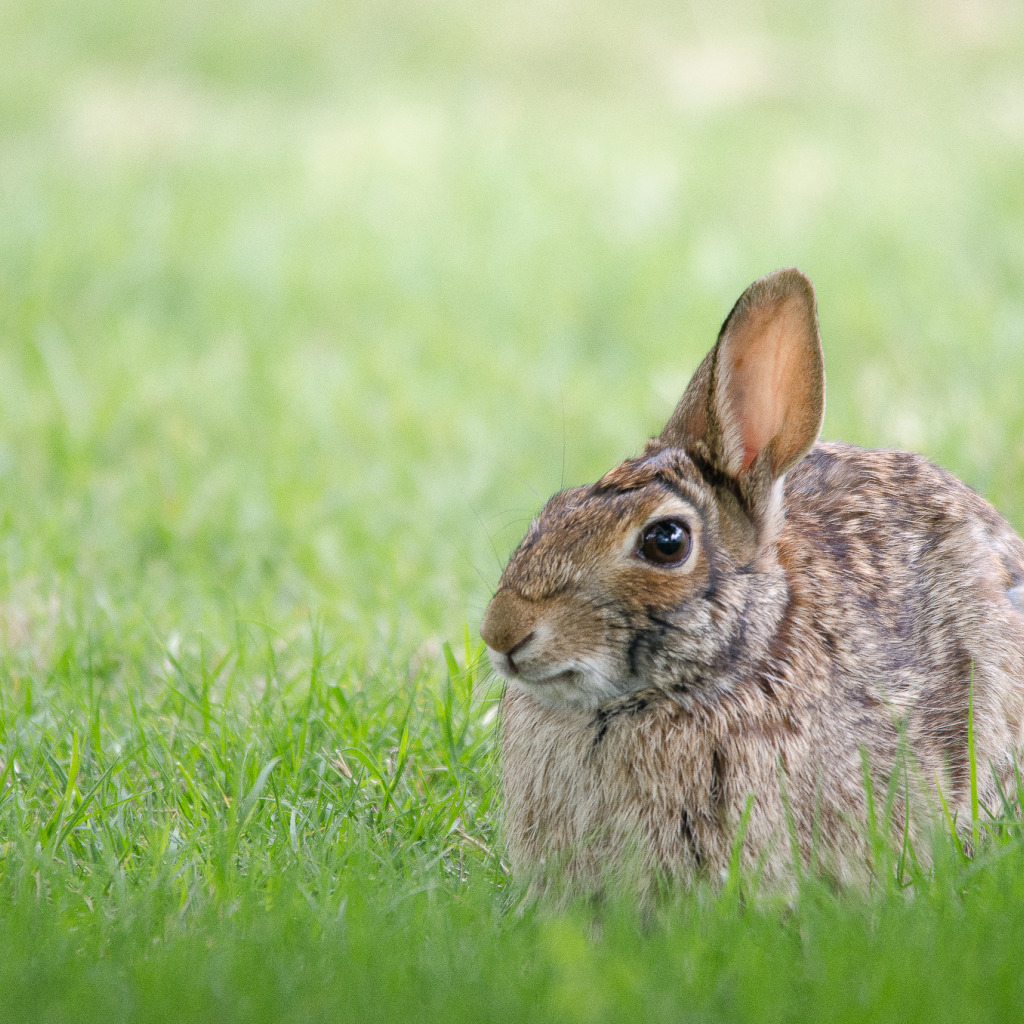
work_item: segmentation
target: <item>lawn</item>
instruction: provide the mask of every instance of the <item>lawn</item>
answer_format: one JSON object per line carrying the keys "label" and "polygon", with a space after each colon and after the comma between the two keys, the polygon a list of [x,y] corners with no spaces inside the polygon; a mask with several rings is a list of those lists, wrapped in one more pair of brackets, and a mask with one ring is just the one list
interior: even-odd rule
{"label": "lawn", "polygon": [[886,875],[870,892],[832,892],[812,877],[790,897],[703,884],[642,922],[614,900],[602,911],[520,907],[503,860],[497,763],[497,686],[481,659],[476,627],[507,555],[550,492],[596,478],[659,429],[736,296],[760,274],[795,263],[816,281],[829,384],[825,437],[919,450],[952,469],[1024,529],[1024,11],[1013,0],[788,0],[770,5],[591,0],[323,2],[0,2],[0,1021],[183,1020],[1015,1020],[1024,1005],[1024,845],[1005,835],[968,860],[940,838],[932,871],[905,889]]}

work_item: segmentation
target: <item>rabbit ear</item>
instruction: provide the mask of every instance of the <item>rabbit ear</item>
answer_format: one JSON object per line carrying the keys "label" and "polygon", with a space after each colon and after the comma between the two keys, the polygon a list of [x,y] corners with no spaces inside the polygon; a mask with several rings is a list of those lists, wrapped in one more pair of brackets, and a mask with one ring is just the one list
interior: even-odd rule
{"label": "rabbit ear", "polygon": [[755,282],[744,292],[724,323],[716,345],[700,365],[659,439],[665,444],[682,448],[709,463],[713,469],[738,482],[742,490],[761,490],[747,484],[775,482],[807,453],[820,433],[824,410],[824,367],[817,322],[815,295],[810,281],[796,268],[776,272]]}

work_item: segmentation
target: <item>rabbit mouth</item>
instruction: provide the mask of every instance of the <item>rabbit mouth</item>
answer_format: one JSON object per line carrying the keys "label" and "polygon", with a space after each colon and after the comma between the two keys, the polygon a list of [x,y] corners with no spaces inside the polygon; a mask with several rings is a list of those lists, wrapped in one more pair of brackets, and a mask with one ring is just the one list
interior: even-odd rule
{"label": "rabbit mouth", "polygon": [[574,667],[556,668],[552,671],[541,665],[533,666],[514,661],[509,655],[490,651],[490,659],[496,672],[503,677],[527,687],[542,687],[552,684],[570,684],[578,682],[583,674]]}
{"label": "rabbit mouth", "polygon": [[588,709],[596,707],[605,700],[619,696],[623,689],[614,682],[610,667],[603,664],[591,664],[587,661],[554,663],[540,659],[530,660],[512,657],[490,649],[489,656],[495,672],[513,686],[528,694],[543,705],[552,708],[571,708]]}
{"label": "rabbit mouth", "polygon": [[568,710],[572,709],[586,711],[594,709],[607,700],[621,695],[621,689],[602,673],[585,666],[564,668],[544,674],[534,674],[524,671],[514,676],[506,676],[510,685],[517,687],[548,708]]}
{"label": "rabbit mouth", "polygon": [[551,674],[538,676],[523,672],[517,677],[517,681],[526,685],[543,686],[554,684],[571,684],[578,683],[582,677],[582,673],[578,670],[571,667]]}

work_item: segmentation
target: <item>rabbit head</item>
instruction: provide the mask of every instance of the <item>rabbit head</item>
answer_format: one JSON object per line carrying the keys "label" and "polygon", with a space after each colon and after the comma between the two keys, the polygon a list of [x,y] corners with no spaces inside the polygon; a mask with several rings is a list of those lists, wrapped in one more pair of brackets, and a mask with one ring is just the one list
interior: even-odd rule
{"label": "rabbit head", "polygon": [[736,304],[660,436],[650,441],[640,457],[623,462],[594,484],[561,492],[548,502],[509,561],[480,628],[496,671],[547,707],[594,708],[608,700],[647,687],[729,686],[728,678],[770,640],[785,606],[786,588],[774,546],[783,520],[783,477],[812,448],[821,428],[824,409],[824,368],[812,285],[797,269],[773,273],[751,285]]}

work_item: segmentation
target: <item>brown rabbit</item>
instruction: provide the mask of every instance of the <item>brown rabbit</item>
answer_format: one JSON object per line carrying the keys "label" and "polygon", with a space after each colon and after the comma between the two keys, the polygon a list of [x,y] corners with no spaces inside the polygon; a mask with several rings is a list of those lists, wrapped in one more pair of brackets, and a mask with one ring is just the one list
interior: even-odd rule
{"label": "brown rabbit", "polygon": [[1012,797],[1024,726],[1024,543],[990,505],[961,482],[917,455],[816,442],[824,415],[824,374],[813,287],[801,272],[789,268],[757,281],[740,297],[661,435],[596,483],[557,494],[546,504],[506,568],[480,628],[495,669],[508,681],[503,702],[503,770],[507,840],[515,874],[545,878],[556,863],[585,886],[630,862],[648,880],[664,875],[685,881],[725,871],[749,794],[754,797],[742,846],[742,862],[776,878],[791,877],[794,835],[803,859],[815,854],[840,879],[859,878],[865,865],[866,763],[875,788],[886,786],[895,772],[917,782],[901,788],[892,826],[919,836],[938,786],[952,813],[969,822],[968,706],[972,679],[977,775],[981,802],[999,808],[995,777]]}

